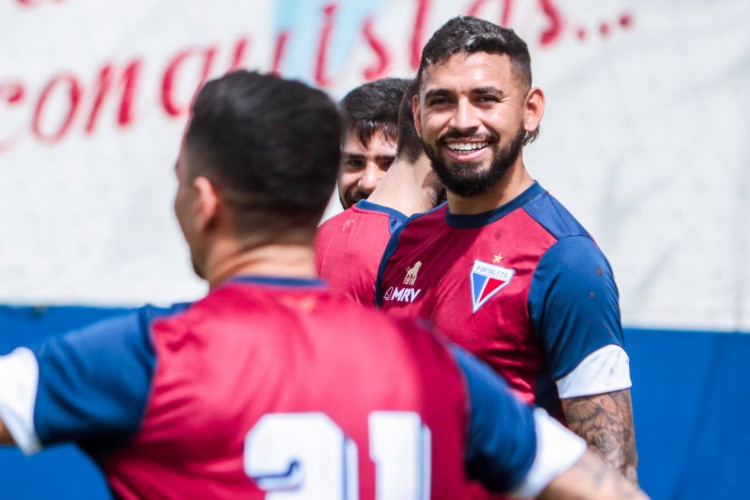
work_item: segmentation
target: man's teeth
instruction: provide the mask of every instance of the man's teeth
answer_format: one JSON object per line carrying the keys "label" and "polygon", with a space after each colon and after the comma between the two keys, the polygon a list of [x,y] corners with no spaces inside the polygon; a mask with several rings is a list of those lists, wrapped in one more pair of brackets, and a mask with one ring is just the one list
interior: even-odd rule
{"label": "man's teeth", "polygon": [[448,148],[455,152],[460,153],[465,153],[481,149],[488,145],[487,141],[482,143],[457,143],[447,144]]}

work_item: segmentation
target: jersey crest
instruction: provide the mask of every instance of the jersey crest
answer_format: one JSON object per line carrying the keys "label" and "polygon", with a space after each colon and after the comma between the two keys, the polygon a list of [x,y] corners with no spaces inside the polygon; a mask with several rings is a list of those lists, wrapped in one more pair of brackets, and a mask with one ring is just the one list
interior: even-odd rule
{"label": "jersey crest", "polygon": [[486,302],[500,290],[509,284],[515,272],[514,270],[500,266],[487,263],[475,259],[470,278],[473,310],[473,314]]}

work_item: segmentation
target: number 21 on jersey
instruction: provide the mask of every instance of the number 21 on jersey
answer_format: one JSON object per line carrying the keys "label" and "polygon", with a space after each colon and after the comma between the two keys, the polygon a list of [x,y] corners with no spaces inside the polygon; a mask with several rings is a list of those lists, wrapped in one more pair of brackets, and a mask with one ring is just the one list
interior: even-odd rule
{"label": "number 21 on jersey", "polygon": [[[260,488],[267,491],[267,500],[313,499],[358,500],[358,463],[356,443],[345,435],[339,426],[323,413],[278,413],[264,415],[246,435],[244,450],[244,470]],[[429,430],[422,422],[420,416],[413,412],[392,412],[378,411],[370,414],[368,423],[370,456],[375,464],[376,476],[376,499],[427,500],[430,496],[430,476],[431,438]]]}

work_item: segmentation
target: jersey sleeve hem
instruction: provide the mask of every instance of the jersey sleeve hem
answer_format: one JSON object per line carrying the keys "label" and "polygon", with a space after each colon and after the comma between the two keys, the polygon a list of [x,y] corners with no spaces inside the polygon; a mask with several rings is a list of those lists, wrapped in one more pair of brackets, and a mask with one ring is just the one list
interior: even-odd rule
{"label": "jersey sleeve hem", "polygon": [[564,426],[547,414],[543,409],[537,408],[534,412],[534,423],[537,436],[537,447],[536,456],[528,473],[521,483],[510,494],[516,498],[535,498],[554,479],[572,467],[583,455],[587,447],[586,443],[583,439],[564,428]]}
{"label": "jersey sleeve hem", "polygon": [[629,366],[629,358],[626,352],[619,346],[611,344],[598,349],[587,356],[568,374],[557,381],[558,394],[561,399],[608,393],[630,388],[632,384]]}
{"label": "jersey sleeve hem", "polygon": [[32,351],[27,348],[17,348],[8,355],[0,358],[0,418],[18,446],[24,454],[30,455],[40,450],[42,446],[34,427],[34,413],[39,375],[39,367],[35,356]]}

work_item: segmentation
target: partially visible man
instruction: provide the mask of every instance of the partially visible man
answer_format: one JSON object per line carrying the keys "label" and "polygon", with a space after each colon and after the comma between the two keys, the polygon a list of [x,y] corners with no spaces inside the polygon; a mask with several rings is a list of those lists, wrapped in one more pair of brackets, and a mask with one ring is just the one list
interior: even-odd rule
{"label": "partially visible man", "polygon": [[303,84],[257,73],[237,72],[208,83],[198,94],[176,166],[178,187],[173,206],[197,272],[211,285],[207,296],[187,308],[158,311],[148,308],[0,357],[0,443],[15,443],[28,453],[57,442],[75,441],[95,458],[119,498],[265,498],[273,492],[303,498],[459,498],[467,477],[477,477],[490,489],[546,498],[576,494],[580,498],[628,498],[625,494],[641,495],[584,448],[585,443],[546,415],[518,403],[491,370],[459,348],[448,349],[438,337],[412,321],[395,321],[332,292],[315,277],[312,241],[338,169],[341,126],[336,106],[325,94]]}
{"label": "partially visible man", "polygon": [[532,85],[530,56],[526,44],[513,31],[470,16],[449,20],[425,45],[418,74],[419,92],[413,103],[415,122],[433,166],[447,190],[448,205],[412,219],[391,239],[379,277],[378,299],[384,310],[395,317],[416,316],[429,319],[454,341],[472,351],[502,374],[527,402],[534,402],[561,418],[624,475],[635,482],[637,462],[630,392],[629,358],[625,351],[616,286],[610,265],[589,234],[560,203],[530,177],[523,162],[523,147],[536,137],[544,109],[544,94]]}
{"label": "partially visible man", "polygon": [[424,152],[421,138],[416,134],[412,111],[412,98],[417,92],[417,85],[414,79],[402,97],[398,120],[398,140],[395,160],[377,187],[369,197],[323,223],[318,229],[315,244],[317,270],[320,276],[335,288],[342,291],[359,303],[372,305],[375,301],[375,284],[378,268],[384,251],[393,232],[404,223],[409,216],[432,209],[444,200],[444,190]]}
{"label": "partially visible man", "polygon": [[337,183],[340,201],[345,209],[366,198],[372,193],[394,160],[398,133],[398,111],[400,102],[409,80],[394,78],[387,78],[364,84],[352,90],[340,101],[339,105],[345,117],[345,131],[340,172]]}

